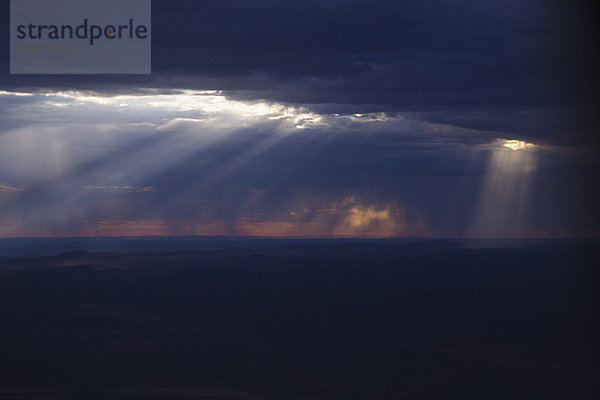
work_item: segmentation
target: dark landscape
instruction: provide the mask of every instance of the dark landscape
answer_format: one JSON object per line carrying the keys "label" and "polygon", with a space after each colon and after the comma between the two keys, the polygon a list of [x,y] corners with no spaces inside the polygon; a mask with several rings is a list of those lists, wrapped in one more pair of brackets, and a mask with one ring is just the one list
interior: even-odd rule
{"label": "dark landscape", "polygon": [[[600,393],[600,370],[598,342],[598,290],[600,283],[597,241],[557,240],[509,241],[493,247],[465,240],[343,241],[289,241],[285,244],[256,240],[252,246],[237,249],[225,244],[221,249],[201,251],[96,253],[77,251],[50,256],[0,258],[0,399],[596,399]],[[5,255],[8,241],[1,241]]]}

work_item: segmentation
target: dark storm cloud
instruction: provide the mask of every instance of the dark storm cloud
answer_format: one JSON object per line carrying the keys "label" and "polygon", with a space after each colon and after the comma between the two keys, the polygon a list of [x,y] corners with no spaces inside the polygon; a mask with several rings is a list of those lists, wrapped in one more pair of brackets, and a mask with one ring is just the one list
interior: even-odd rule
{"label": "dark storm cloud", "polygon": [[[233,96],[297,103],[375,104],[395,108],[449,106],[503,106],[538,107],[560,105],[579,106],[589,101],[587,88],[595,71],[587,56],[593,39],[585,19],[586,7],[567,7],[553,2],[527,1],[521,2],[437,1],[168,1],[153,0],[153,76],[80,77],[66,76],[2,77],[2,84],[9,87],[77,86],[111,92],[150,86],[179,87],[227,90]],[[8,53],[7,35],[3,35],[4,54]],[[6,6],[4,12],[4,32],[8,21]]]}
{"label": "dark storm cloud", "polygon": [[[567,6],[558,2],[526,1],[316,1],[169,1],[153,0],[153,76],[7,76],[8,62],[3,63],[2,87],[35,90],[46,87],[67,89],[80,88],[110,93],[134,92],[145,87],[212,89],[224,90],[227,95],[240,99],[258,99],[301,104],[335,104],[338,112],[352,112],[353,106],[365,106],[374,111],[415,109],[434,114],[421,114],[424,119],[452,121],[461,126],[495,130],[497,121],[509,126],[515,109],[530,111],[525,126],[513,122],[511,129],[515,135],[546,141],[578,142],[591,139],[589,112],[594,108],[596,64],[589,54],[596,40],[591,22],[598,8],[582,1]],[[479,111],[483,106],[490,118],[475,122],[468,114]],[[3,9],[3,31],[7,33],[8,10],[7,5]],[[3,54],[8,54],[7,34],[2,39]],[[559,139],[565,124],[570,132]]]}

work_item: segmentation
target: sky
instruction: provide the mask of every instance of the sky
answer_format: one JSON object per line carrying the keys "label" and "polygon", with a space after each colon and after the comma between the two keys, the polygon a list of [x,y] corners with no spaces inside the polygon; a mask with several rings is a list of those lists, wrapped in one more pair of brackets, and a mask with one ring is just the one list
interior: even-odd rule
{"label": "sky", "polygon": [[433,237],[597,237],[600,230],[597,94],[597,4],[581,1],[366,1],[352,0],[288,1],[206,1],[152,0],[152,75],[9,75],[9,1],[1,2],[0,12],[0,237],[38,237],[175,235]]}

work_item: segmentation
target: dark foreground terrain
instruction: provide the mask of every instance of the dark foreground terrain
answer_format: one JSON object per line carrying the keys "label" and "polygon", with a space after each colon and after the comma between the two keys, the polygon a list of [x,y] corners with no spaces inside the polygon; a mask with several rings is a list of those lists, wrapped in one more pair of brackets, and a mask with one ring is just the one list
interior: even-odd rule
{"label": "dark foreground terrain", "polygon": [[199,252],[117,254],[77,252],[38,258],[0,257],[0,399],[529,399],[600,399],[600,370],[598,336],[598,300],[599,278],[597,242],[534,242],[521,247],[470,248],[459,242],[428,241],[407,243],[355,243],[295,245],[266,249],[229,249]]}

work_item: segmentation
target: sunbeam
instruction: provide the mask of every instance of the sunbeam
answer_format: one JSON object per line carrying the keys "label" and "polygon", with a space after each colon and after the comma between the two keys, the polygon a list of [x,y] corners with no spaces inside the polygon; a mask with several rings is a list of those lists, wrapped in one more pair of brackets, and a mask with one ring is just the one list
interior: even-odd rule
{"label": "sunbeam", "polygon": [[474,218],[469,229],[469,235],[476,237],[505,237],[528,236],[527,227],[529,206],[537,164],[535,151],[538,146],[530,143],[518,140],[498,140],[492,146],[490,160],[481,187],[480,195],[475,210]]}

